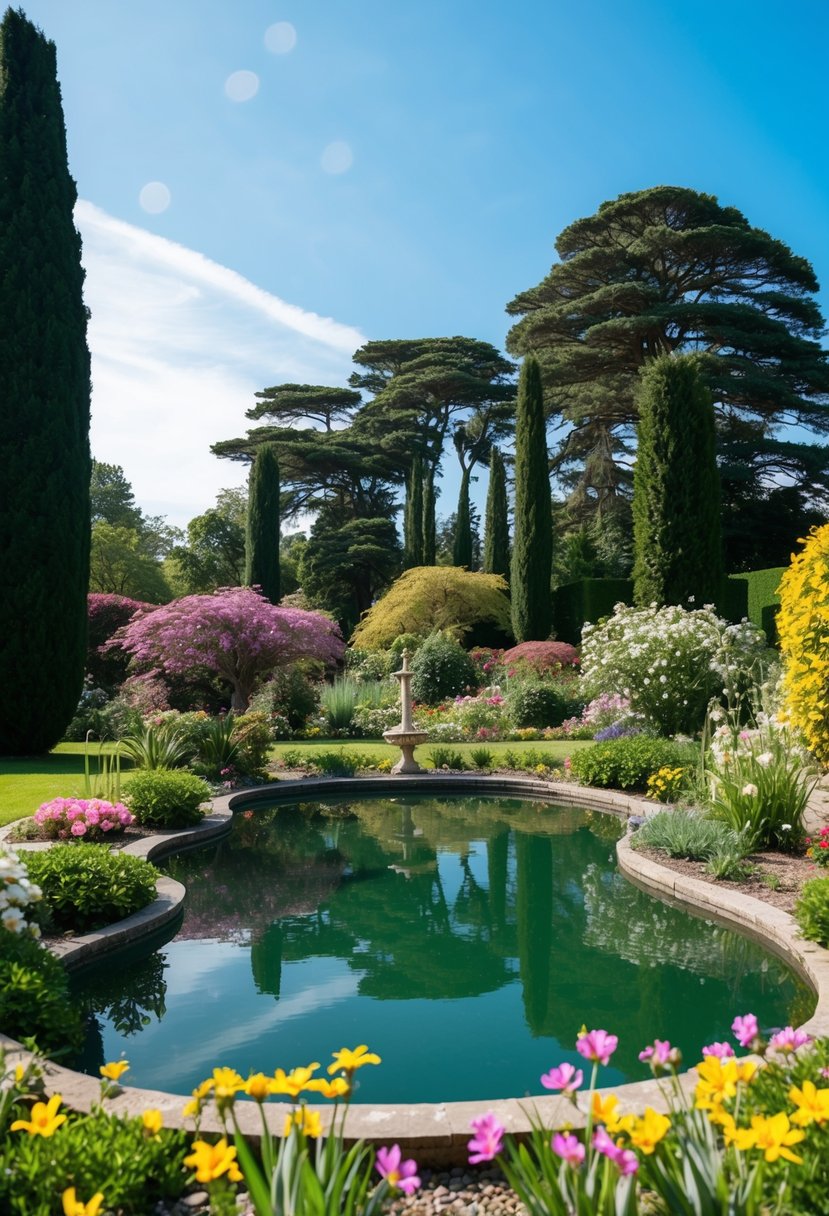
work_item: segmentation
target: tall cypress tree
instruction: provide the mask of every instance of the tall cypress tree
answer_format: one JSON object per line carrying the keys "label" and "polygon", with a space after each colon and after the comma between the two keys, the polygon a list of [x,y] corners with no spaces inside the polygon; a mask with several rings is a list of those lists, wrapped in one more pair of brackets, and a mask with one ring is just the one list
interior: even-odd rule
{"label": "tall cypress tree", "polygon": [[515,456],[515,519],[510,581],[513,631],[517,642],[548,639],[552,623],[551,586],[552,552],[552,529],[551,504],[542,383],[538,360],[530,354],[521,368],[516,409]]}
{"label": "tall cypress tree", "polygon": [[436,498],[434,480],[434,470],[430,467],[424,476],[422,525],[423,545],[423,566],[432,566],[436,565]]}
{"label": "tall cypress tree", "polygon": [[642,371],[639,399],[638,451],[634,475],[633,519],[634,523],[634,594],[637,604],[686,604],[691,596],[698,603],[712,602],[718,594],[723,577],[719,480],[715,454],[715,426],[712,399],[701,381],[696,357],[663,355],[651,361]]}
{"label": "tall cypress tree", "polygon": [[458,502],[453,549],[453,564],[457,567],[464,567],[471,570],[473,562],[473,547],[469,497],[469,469],[463,469]]}
{"label": "tall cypress tree", "polygon": [[493,446],[490,459],[489,483],[486,506],[483,569],[484,573],[494,573],[509,578],[510,564],[506,478],[503,458],[497,448]]}
{"label": "tall cypress tree", "polygon": [[424,502],[423,463],[421,455],[417,453],[413,458],[406,489],[406,495],[404,525],[404,563],[409,568],[423,565],[423,510]]}
{"label": "tall cypress tree", "polygon": [[0,754],[31,754],[50,749],[59,740],[74,711],[82,688],[86,642],[90,534],[89,459],[90,380],[80,238],[72,220],[77,188],[68,171],[65,132],[54,45],[19,12],[9,9],[0,24],[0,559],[4,582],[0,613]]}
{"label": "tall cypress tree", "polygon": [[280,479],[276,445],[264,444],[257,451],[250,475],[246,535],[246,556],[245,585],[260,587],[263,595],[276,605],[281,597],[280,552]]}

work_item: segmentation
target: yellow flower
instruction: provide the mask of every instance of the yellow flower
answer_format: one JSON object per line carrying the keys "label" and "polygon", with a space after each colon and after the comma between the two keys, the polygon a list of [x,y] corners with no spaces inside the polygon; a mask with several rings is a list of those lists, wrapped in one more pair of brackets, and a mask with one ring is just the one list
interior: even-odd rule
{"label": "yellow flower", "polygon": [[213,1068],[212,1087],[217,1100],[224,1100],[233,1099],[237,1092],[244,1089],[245,1081],[233,1068],[222,1067],[224,1068]]}
{"label": "yellow flower", "polygon": [[100,1067],[99,1071],[102,1077],[113,1082],[118,1082],[120,1078],[130,1067],[127,1060],[119,1061],[108,1063]]}
{"label": "yellow flower", "polygon": [[314,1084],[310,1084],[314,1072],[320,1067],[319,1062],[313,1062],[307,1066],[294,1068],[291,1072],[286,1074],[283,1069],[279,1068],[275,1071],[272,1092],[276,1094],[286,1094],[292,1097],[297,1097],[303,1090],[316,1088]]}
{"label": "yellow flower", "polygon": [[184,1107],[182,1113],[185,1118],[191,1117],[196,1118],[200,1113],[205,1099],[211,1092],[214,1084],[213,1079],[207,1079],[200,1084],[197,1088],[192,1091],[192,1099]]}
{"label": "yellow flower", "polygon": [[260,1072],[260,1073],[250,1075],[244,1086],[244,1092],[258,1102],[264,1102],[267,1097],[273,1092],[273,1079]]}
{"label": "yellow flower", "polygon": [[658,1112],[647,1106],[641,1118],[635,1120],[634,1124],[630,1131],[631,1142],[634,1147],[639,1149],[646,1155],[652,1154],[659,1141],[665,1136],[671,1125],[670,1118]]}
{"label": "yellow flower", "polygon": [[695,1091],[695,1107],[701,1110],[711,1110],[715,1105],[735,1096],[738,1083],[749,1083],[756,1070],[756,1065],[751,1061],[738,1061],[734,1059],[727,1059],[724,1064],[720,1057],[708,1056],[696,1067],[700,1078]]}
{"label": "yellow flower", "polygon": [[77,1199],[75,1187],[65,1189],[62,1195],[63,1209],[65,1216],[97,1216],[104,1198],[102,1193],[98,1192],[85,1204]]}
{"label": "yellow flower", "polygon": [[594,1092],[592,1102],[592,1115],[595,1122],[604,1124],[609,1133],[628,1132],[634,1124],[635,1120],[634,1116],[628,1115],[620,1116],[617,1110],[618,1104],[618,1097],[612,1094],[603,1100],[598,1092]]}
{"label": "yellow flower", "polygon": [[145,1133],[150,1137],[156,1137],[159,1133],[163,1125],[163,1121],[161,1113],[158,1109],[152,1108],[145,1110],[142,1114],[142,1122]]}
{"label": "yellow flower", "polygon": [[343,1070],[349,1073],[367,1064],[380,1065],[381,1057],[373,1053],[369,1053],[367,1045],[361,1045],[352,1050],[343,1048],[333,1053],[334,1063],[327,1068],[330,1076],[338,1071]]}
{"label": "yellow flower", "polygon": [[228,1145],[226,1140],[223,1136],[214,1146],[199,1139],[192,1144],[192,1153],[184,1159],[184,1164],[194,1169],[198,1183],[208,1184],[225,1174],[230,1181],[237,1182],[242,1180],[242,1175],[236,1162],[236,1148]]}
{"label": "yellow flower", "polygon": [[23,1065],[18,1063],[15,1067],[14,1072],[15,1085],[20,1085],[26,1074],[26,1067]]}
{"label": "yellow flower", "polygon": [[33,1135],[50,1136],[66,1121],[67,1115],[56,1113],[62,1101],[60,1094],[54,1094],[47,1103],[38,1102],[32,1107],[30,1121],[17,1120],[11,1124],[10,1131],[24,1130]]}
{"label": "yellow flower", "polygon": [[802,1127],[808,1126],[814,1122],[821,1125],[829,1119],[829,1088],[818,1089],[811,1081],[805,1080],[802,1089],[793,1086],[789,1092],[789,1098],[798,1108],[792,1117],[792,1122]]}
{"label": "yellow flower", "polygon": [[311,1138],[319,1138],[323,1132],[319,1112],[308,1110],[304,1105],[286,1117],[283,1132],[283,1137],[287,1137],[294,1126],[298,1127],[304,1136]]}
{"label": "yellow flower", "polygon": [[323,1078],[310,1082],[306,1088],[311,1091],[321,1094],[325,1098],[337,1100],[348,1095],[351,1087],[346,1077],[338,1076],[329,1081]]}
{"label": "yellow flower", "polygon": [[781,1157],[795,1164],[802,1164],[802,1158],[791,1152],[790,1146],[803,1140],[806,1136],[802,1130],[791,1129],[788,1116],[783,1112],[770,1116],[757,1115],[752,1118],[750,1130],[738,1130],[736,1134],[737,1147],[741,1149],[754,1148],[764,1152],[765,1160],[771,1164]]}

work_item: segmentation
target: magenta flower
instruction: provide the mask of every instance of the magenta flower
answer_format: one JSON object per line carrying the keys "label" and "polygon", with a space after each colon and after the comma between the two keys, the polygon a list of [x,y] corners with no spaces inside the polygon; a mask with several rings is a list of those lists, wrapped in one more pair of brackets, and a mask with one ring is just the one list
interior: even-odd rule
{"label": "magenta flower", "polygon": [[546,1088],[552,1090],[561,1090],[566,1093],[576,1091],[583,1084],[583,1073],[581,1069],[576,1069],[570,1062],[565,1062],[556,1068],[552,1068],[549,1072],[540,1077],[541,1084]]}
{"label": "magenta flower", "polygon": [[743,1047],[750,1047],[755,1040],[759,1038],[759,1031],[757,1019],[754,1014],[749,1013],[743,1016],[736,1016],[731,1027],[733,1033],[739,1044]]}
{"label": "magenta flower", "polygon": [[669,1064],[669,1060],[672,1050],[670,1042],[666,1040],[655,1039],[653,1045],[648,1045],[643,1051],[639,1053],[639,1060],[643,1062],[650,1062],[652,1067],[664,1068]]}
{"label": "magenta flower", "polygon": [[502,1140],[505,1129],[492,1111],[484,1115],[472,1120],[470,1125],[475,1135],[468,1143],[468,1148],[470,1152],[469,1163],[473,1165],[492,1160],[499,1154],[502,1148]]}
{"label": "magenta flower", "polygon": [[622,1175],[629,1175],[637,1172],[639,1163],[636,1154],[631,1150],[620,1148],[602,1125],[595,1130],[593,1140],[593,1147],[595,1151],[613,1161]]}
{"label": "magenta flower", "polygon": [[786,1053],[790,1053],[811,1042],[812,1038],[804,1031],[788,1026],[772,1036],[769,1042],[770,1048]]}
{"label": "magenta flower", "polygon": [[78,837],[85,835],[87,830],[86,825],[79,820],[75,820],[72,825],[70,830],[72,835]]}
{"label": "magenta flower", "polygon": [[579,1168],[583,1163],[585,1156],[585,1148],[575,1135],[556,1133],[553,1137],[551,1145],[553,1152],[574,1168]]}
{"label": "magenta flower", "polygon": [[377,1150],[375,1165],[381,1177],[385,1178],[390,1187],[401,1191],[408,1196],[412,1194],[421,1185],[421,1181],[417,1174],[417,1163],[412,1159],[401,1161],[401,1150],[399,1144],[394,1144],[390,1148],[382,1147]]}
{"label": "magenta flower", "polygon": [[702,1053],[703,1057],[712,1056],[722,1059],[735,1056],[734,1050],[729,1042],[715,1042],[702,1048]]}
{"label": "magenta flower", "polygon": [[615,1162],[620,1173],[624,1176],[635,1174],[638,1170],[639,1163],[636,1154],[632,1150],[626,1149],[618,1150]]}
{"label": "magenta flower", "polygon": [[578,1036],[576,1043],[576,1050],[587,1060],[599,1063],[604,1066],[608,1064],[611,1056],[615,1051],[618,1045],[618,1037],[609,1033],[602,1029],[597,1029]]}

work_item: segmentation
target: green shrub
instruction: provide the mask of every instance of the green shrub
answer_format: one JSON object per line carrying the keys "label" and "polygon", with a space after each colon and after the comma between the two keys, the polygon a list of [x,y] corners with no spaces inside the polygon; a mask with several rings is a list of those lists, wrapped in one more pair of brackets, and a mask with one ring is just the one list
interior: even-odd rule
{"label": "green shrub", "polygon": [[430,758],[431,766],[436,769],[443,769],[464,770],[466,766],[462,752],[448,747],[436,746],[431,749]]}
{"label": "green shrub", "polygon": [[[61,1049],[74,1049],[80,1046],[83,1036],[79,1014],[69,995],[67,973],[59,960],[30,936],[16,933],[0,928],[0,1030],[14,1039],[33,1038],[42,1052],[53,1053]],[[4,1172],[0,1163],[0,1176]]]}
{"label": "green shrub", "polygon": [[493,768],[494,758],[493,752],[490,749],[481,747],[471,749],[470,754],[471,760],[477,769],[484,770]]}
{"label": "green shrub", "polygon": [[799,898],[795,906],[795,915],[803,937],[824,946],[829,945],[829,877],[810,879],[804,884]]}
{"label": "green shrub", "polygon": [[424,641],[413,660],[412,696],[417,702],[429,705],[437,704],[445,698],[460,695],[477,686],[477,676],[474,664],[467,653],[454,638],[445,633],[434,633]]}
{"label": "green shrub", "polygon": [[739,835],[724,825],[707,818],[698,813],[673,808],[659,812],[647,818],[631,839],[634,848],[647,847],[663,851],[672,857],[693,860],[708,860],[717,855],[726,853],[737,854],[740,859],[745,855],[745,843]]}
{"label": "green shrub", "polygon": [[335,751],[321,752],[309,754],[306,758],[306,763],[314,767],[322,776],[353,776],[360,769],[365,767],[367,762],[361,753],[355,750],[351,751],[341,747]]}
{"label": "green shrub", "polygon": [[356,681],[347,676],[336,680],[332,684],[324,685],[320,691],[320,704],[329,730],[332,734],[347,731],[351,726],[359,696],[360,688]]}
{"label": "green shrub", "polygon": [[194,771],[212,781],[231,781],[240,777],[260,778],[265,774],[271,740],[271,730],[268,715],[261,711],[251,711],[238,717],[232,712],[214,717],[200,717],[195,738],[195,755],[192,765]]}
{"label": "green shrub", "polygon": [[124,800],[140,825],[164,828],[181,828],[196,825],[205,814],[200,805],[210,797],[210,788],[204,780],[189,772],[162,769],[138,772],[124,784]]}
{"label": "green shrub", "polygon": [[305,664],[293,664],[283,668],[277,669],[270,680],[255,694],[250,703],[250,711],[265,712],[269,719],[275,715],[286,720],[291,730],[296,731],[303,728],[308,717],[317,711],[318,689]]}
{"label": "green shrub", "polygon": [[193,753],[184,734],[171,718],[158,723],[143,723],[122,737],[120,745],[121,751],[134,761],[137,767],[144,769],[171,769],[185,765]]}
{"label": "green shrub", "polygon": [[26,859],[29,878],[41,888],[50,926],[60,932],[69,931],[81,933],[111,924],[145,907],[155,899],[158,871],[149,862],[122,852],[111,852],[106,845],[89,844],[82,847],[66,843],[32,854]]}
{"label": "green shrub", "polygon": [[648,778],[660,768],[698,764],[697,748],[691,744],[679,744],[667,739],[640,736],[606,741],[574,753],[571,758],[571,774],[584,784],[598,787],[642,791],[646,789]]}
{"label": "green shrub", "polygon": [[[0,1142],[0,1211],[11,1216],[50,1216],[62,1210],[61,1197],[67,1185],[74,1185],[79,1199],[89,1200],[98,1190],[104,1194],[105,1210],[127,1216],[144,1216],[161,1206],[160,1201],[177,1199],[187,1187],[188,1175],[182,1164],[190,1141],[185,1132],[163,1129],[157,1137],[146,1135],[141,1118],[111,1115],[99,1108],[87,1115],[73,1115],[49,1138],[20,1132],[3,1136]],[[14,1117],[27,1118],[26,1108],[18,1104]]]}
{"label": "green shrub", "polygon": [[562,689],[550,682],[521,682],[509,692],[508,699],[510,720],[516,728],[535,727],[539,728],[560,726],[567,718],[574,717],[581,713],[584,703],[567,696]]}

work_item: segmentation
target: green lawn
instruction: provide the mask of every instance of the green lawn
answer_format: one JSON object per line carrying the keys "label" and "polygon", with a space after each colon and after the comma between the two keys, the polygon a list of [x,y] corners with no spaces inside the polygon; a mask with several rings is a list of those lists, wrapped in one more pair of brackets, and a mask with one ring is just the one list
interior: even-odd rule
{"label": "green lawn", "polygon": [[[32,814],[42,802],[58,796],[84,795],[84,745],[80,743],[62,743],[47,755],[27,758],[0,758],[0,826]],[[467,756],[474,749],[485,746],[492,753],[496,765],[506,750],[517,753],[534,750],[550,760],[560,762],[575,750],[590,745],[589,741],[533,741],[506,743],[481,743],[425,744],[416,749],[416,758],[425,767],[429,766],[433,746],[446,746]],[[275,744],[271,750],[271,758],[276,761],[287,751],[294,751],[304,755],[345,749],[361,752],[371,764],[388,757],[396,761],[400,751],[384,743],[353,740],[322,741],[302,740]],[[114,745],[105,745],[105,751],[111,751]]]}

